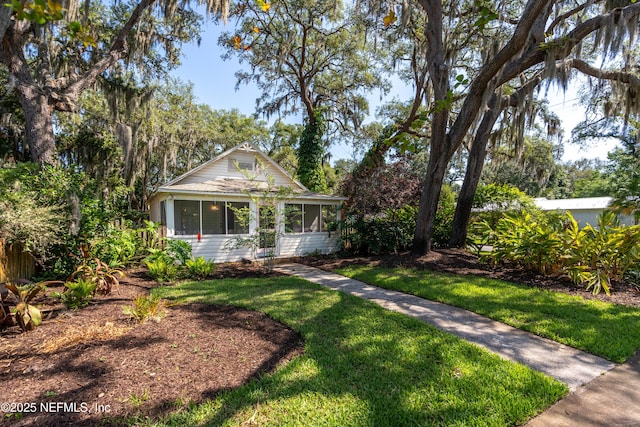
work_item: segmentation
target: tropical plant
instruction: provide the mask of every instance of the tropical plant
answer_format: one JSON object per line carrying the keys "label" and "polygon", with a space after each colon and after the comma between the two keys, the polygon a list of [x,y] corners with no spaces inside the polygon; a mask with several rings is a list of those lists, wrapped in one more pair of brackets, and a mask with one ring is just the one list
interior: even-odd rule
{"label": "tropical plant", "polygon": [[177,262],[182,266],[186,265],[187,261],[191,259],[192,253],[192,249],[191,245],[187,242],[182,240],[172,239],[167,239],[166,244],[165,253],[173,260]]}
{"label": "tropical plant", "polygon": [[485,232],[492,230],[493,234],[492,244],[493,248],[492,252],[483,258],[497,262],[511,262],[524,268],[544,274],[555,274],[561,271],[563,267],[563,255],[566,242],[563,233],[563,224],[556,221],[556,217],[548,217],[542,216],[535,218],[530,212],[507,214],[499,220],[493,230],[487,222],[484,228]]}
{"label": "tropical plant", "polygon": [[65,282],[65,290],[60,295],[61,300],[68,308],[75,309],[87,306],[92,299],[96,291],[98,285],[96,282],[88,280],[84,278],[80,278],[72,282]]}
{"label": "tropical plant", "polygon": [[11,314],[11,306],[9,300],[9,292],[7,288],[5,283],[0,283],[0,327],[7,325],[12,325],[14,320]]}
{"label": "tropical plant", "polygon": [[206,278],[214,271],[216,267],[214,263],[205,259],[204,257],[198,257],[194,259],[187,260],[186,265],[190,277],[197,279],[202,280]]}
{"label": "tropical plant", "polygon": [[165,310],[166,302],[157,296],[147,296],[142,294],[133,298],[131,306],[123,306],[123,313],[129,316],[137,322],[142,323],[150,319],[158,321],[166,314]]}
{"label": "tropical plant", "polygon": [[91,259],[85,257],[82,262],[70,276],[67,280],[67,282],[72,282],[78,279],[82,279],[96,284],[95,292],[102,295],[107,295],[111,293],[114,287],[119,286],[119,278],[125,277],[125,273],[121,269],[112,268],[107,264],[97,258]]}
{"label": "tropical plant", "polygon": [[40,310],[34,305],[30,304],[35,297],[46,289],[45,283],[30,283],[19,285],[12,283],[6,283],[5,287],[11,294],[15,302],[15,306],[11,307],[11,311],[15,321],[24,332],[29,331],[40,325],[42,320],[42,315]]}
{"label": "tropical plant", "polygon": [[605,211],[599,216],[597,228],[588,224],[581,229],[576,220],[569,214],[570,223],[567,229],[568,244],[566,254],[566,271],[570,278],[577,284],[586,285],[587,290],[592,289],[593,294],[598,294],[602,289],[609,296],[613,281],[622,281],[629,270],[636,268],[640,260],[640,226],[620,227],[618,217],[611,211]]}
{"label": "tropical plant", "polygon": [[144,262],[148,269],[148,273],[150,277],[159,282],[173,282],[178,276],[179,272],[179,268],[169,256],[161,252],[162,255],[158,255],[152,256],[144,260]]}

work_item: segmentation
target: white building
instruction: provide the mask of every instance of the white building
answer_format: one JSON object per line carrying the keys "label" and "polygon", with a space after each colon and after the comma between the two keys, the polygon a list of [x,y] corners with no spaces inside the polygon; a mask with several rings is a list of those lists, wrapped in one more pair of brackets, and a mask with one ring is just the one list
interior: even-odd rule
{"label": "white building", "polygon": [[[598,217],[604,210],[610,206],[613,201],[613,197],[592,197],[588,198],[560,199],[552,200],[544,198],[538,198],[534,199],[535,205],[543,211],[554,211],[565,212],[570,211],[573,216],[578,222],[580,226],[585,226],[587,223],[597,227]],[[620,215],[620,224],[633,225],[634,221],[631,216]]]}
{"label": "white building", "polygon": [[[155,192],[150,201],[150,216],[152,221],[159,222],[166,227],[166,238],[185,240],[192,244],[194,257],[202,256],[215,262],[225,262],[249,259],[267,250],[273,250],[277,257],[301,256],[313,252],[330,253],[337,248],[339,235],[334,226],[340,219],[340,205],[346,198],[310,192],[307,188],[293,178],[274,161],[250,143],[244,143],[229,150],[161,187]],[[260,242],[262,248],[255,253],[248,247],[232,248],[239,237],[254,236],[259,225],[261,210],[253,195],[261,195],[282,187],[289,188],[289,195],[278,201],[278,222],[273,226],[279,237],[274,247],[263,248],[274,243]],[[238,209],[247,209],[252,213],[248,226],[237,218]]]}

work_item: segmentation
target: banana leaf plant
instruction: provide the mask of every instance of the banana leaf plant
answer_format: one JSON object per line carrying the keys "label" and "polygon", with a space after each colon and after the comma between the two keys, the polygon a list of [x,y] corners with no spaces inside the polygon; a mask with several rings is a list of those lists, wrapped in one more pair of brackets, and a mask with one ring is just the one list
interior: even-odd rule
{"label": "banana leaf plant", "polygon": [[42,314],[39,308],[30,303],[38,294],[45,292],[47,285],[64,283],[59,281],[44,281],[46,282],[32,283],[28,282],[25,284],[7,283],[3,286],[8,292],[6,296],[2,296],[2,310],[5,315],[5,307],[9,308],[9,314],[3,321],[9,324],[13,322],[7,320],[8,317],[12,317],[14,322],[18,324],[23,331],[29,331],[40,325],[42,321]]}

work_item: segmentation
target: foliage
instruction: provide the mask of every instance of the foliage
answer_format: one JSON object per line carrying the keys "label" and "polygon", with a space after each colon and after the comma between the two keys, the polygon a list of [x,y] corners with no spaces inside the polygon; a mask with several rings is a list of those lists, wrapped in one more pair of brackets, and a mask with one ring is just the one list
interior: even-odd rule
{"label": "foliage", "polygon": [[97,258],[90,259],[88,256],[83,258],[81,263],[66,281],[71,282],[80,279],[96,284],[95,292],[101,295],[107,295],[111,293],[113,288],[119,285],[119,278],[123,278],[125,275],[123,271],[119,269],[111,267]]}
{"label": "foliage", "polygon": [[555,274],[561,271],[563,266],[563,256],[565,244],[563,225],[552,220],[548,221],[545,216],[535,219],[530,213],[522,212],[520,213],[508,214],[498,221],[493,232],[493,238],[491,242],[494,250],[484,258],[499,262],[507,261],[518,265],[526,269],[532,270],[545,275]]}
{"label": "foliage", "polygon": [[566,252],[566,270],[570,278],[577,284],[586,285],[586,289],[593,289],[593,294],[597,294],[603,289],[609,296],[612,281],[622,281],[629,270],[637,267],[640,260],[640,226],[621,227],[617,218],[613,212],[604,211],[599,217],[597,227],[588,224],[581,229],[575,220],[570,216],[570,224],[567,229],[567,236],[570,240]]}
{"label": "foliage", "polygon": [[24,332],[30,331],[41,324],[42,320],[42,315],[40,310],[35,305],[29,304],[37,295],[45,291],[46,287],[44,283],[30,283],[19,285],[12,283],[7,283],[3,286],[10,292],[14,305],[10,306],[11,312],[15,321]]}
{"label": "foliage", "polygon": [[139,252],[139,248],[141,245],[137,230],[126,228],[109,227],[106,236],[97,238],[93,243],[91,249],[92,255],[102,260],[111,267],[121,267],[131,262]]}
{"label": "foliage", "polygon": [[375,168],[369,175],[361,176],[355,172],[348,175],[342,185],[340,193],[350,198],[347,204],[348,211],[357,215],[376,215],[391,209],[398,209],[408,205],[417,206],[419,200],[421,187],[421,178],[406,155],[391,163]]}
{"label": "foliage", "polygon": [[138,323],[143,323],[149,320],[160,321],[165,316],[166,312],[165,308],[167,303],[158,296],[156,295],[142,295],[142,294],[133,298],[131,306],[123,306],[123,313],[129,316]]}
{"label": "foliage", "polygon": [[179,266],[175,264],[174,260],[167,256],[153,256],[143,260],[149,271],[150,277],[160,282],[173,282],[178,277],[179,271]]}
{"label": "foliage", "polygon": [[417,208],[408,205],[398,209],[390,209],[383,215],[366,217],[350,216],[344,220],[343,247],[348,251],[354,253],[378,255],[378,254],[397,253],[407,250],[411,245],[416,222]]}
{"label": "foliage", "polygon": [[188,260],[191,259],[192,253],[192,248],[190,243],[183,240],[175,239],[167,239],[165,243],[166,246],[165,251],[168,256],[175,262],[176,262],[181,266],[185,266]]}
{"label": "foliage", "polygon": [[564,218],[556,215],[545,215],[534,217],[530,213],[509,214],[499,220],[494,229],[485,222],[484,232],[491,233],[490,243],[493,247],[492,252],[483,258],[497,262],[510,262],[545,275],[565,273],[576,283],[585,286],[596,294],[603,290],[609,295],[612,281],[622,281],[628,271],[633,270],[640,261],[640,226],[620,226],[616,216],[613,212],[606,211],[599,216],[597,227],[587,224],[581,228],[569,212]]}
{"label": "foliage", "polygon": [[13,322],[13,318],[11,315],[9,297],[9,292],[4,283],[0,283],[0,327],[11,324]]}
{"label": "foliage", "polygon": [[455,194],[449,185],[444,185],[439,199],[438,208],[434,222],[434,228],[432,234],[432,240],[434,247],[446,247],[448,244],[455,212]]}
{"label": "foliage", "polygon": [[322,193],[327,191],[327,185],[322,164],[324,152],[324,144],[322,139],[326,129],[325,120],[323,111],[320,109],[315,111],[313,116],[307,119],[301,135],[298,151],[298,175],[300,182],[313,192],[318,192]]}
{"label": "foliage", "polygon": [[84,278],[80,278],[74,281],[65,283],[65,290],[60,295],[61,300],[68,308],[75,309],[87,306],[92,299],[96,291],[98,285],[97,282],[88,280]]}
{"label": "foliage", "polygon": [[206,278],[212,273],[214,272],[216,267],[214,263],[205,259],[204,257],[199,257],[187,260],[185,265],[189,273],[189,277],[200,280],[204,280]]}

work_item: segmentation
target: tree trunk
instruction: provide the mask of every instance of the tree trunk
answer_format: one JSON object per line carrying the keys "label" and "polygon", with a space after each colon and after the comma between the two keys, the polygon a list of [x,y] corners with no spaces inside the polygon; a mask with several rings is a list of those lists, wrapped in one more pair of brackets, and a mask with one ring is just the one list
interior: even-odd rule
{"label": "tree trunk", "polygon": [[40,92],[34,83],[33,87],[29,87],[24,84],[22,88],[18,88],[17,94],[25,115],[25,139],[28,144],[32,161],[41,165],[48,164],[54,165],[59,163],[55,142],[52,120],[52,110],[48,102],[48,97]]}
{"label": "tree trunk", "polygon": [[499,96],[494,94],[488,106],[488,108],[479,126],[470,150],[464,180],[458,198],[449,243],[450,247],[457,247],[464,248],[466,244],[468,225],[471,214],[474,196],[478,186],[486,155],[486,150],[491,131],[502,110],[499,107]]}

